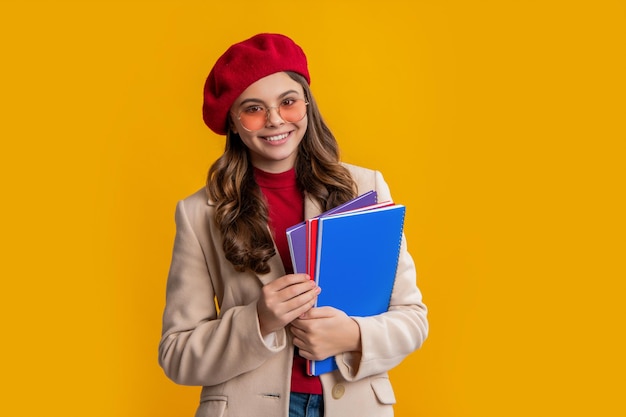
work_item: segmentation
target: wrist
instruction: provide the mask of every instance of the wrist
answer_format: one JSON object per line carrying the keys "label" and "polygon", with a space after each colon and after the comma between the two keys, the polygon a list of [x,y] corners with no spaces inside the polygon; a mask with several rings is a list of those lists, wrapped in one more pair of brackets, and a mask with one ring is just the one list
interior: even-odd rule
{"label": "wrist", "polygon": [[358,325],[357,321],[350,317],[352,323],[350,332],[351,336],[350,338],[351,342],[351,346],[350,346],[348,351],[357,352],[361,352],[362,349],[361,342],[360,326]]}

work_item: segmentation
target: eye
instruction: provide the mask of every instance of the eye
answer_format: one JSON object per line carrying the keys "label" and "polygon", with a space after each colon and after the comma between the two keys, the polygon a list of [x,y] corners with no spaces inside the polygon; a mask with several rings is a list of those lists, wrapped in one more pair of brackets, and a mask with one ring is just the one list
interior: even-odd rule
{"label": "eye", "polygon": [[281,103],[281,107],[289,107],[295,104],[296,103],[296,99],[290,98],[285,98]]}
{"label": "eye", "polygon": [[262,106],[258,105],[254,105],[252,106],[251,106],[244,108],[243,113],[252,114],[262,112],[266,111],[264,110],[266,109]]}

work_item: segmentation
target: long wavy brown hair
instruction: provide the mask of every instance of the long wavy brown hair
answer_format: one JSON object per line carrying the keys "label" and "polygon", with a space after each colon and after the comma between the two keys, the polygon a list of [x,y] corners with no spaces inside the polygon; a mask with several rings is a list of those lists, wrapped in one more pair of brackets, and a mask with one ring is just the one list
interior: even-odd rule
{"label": "long wavy brown hair", "polygon": [[[236,133],[229,129],[224,154],[214,162],[209,171],[207,181],[208,197],[216,203],[215,221],[223,236],[223,249],[227,258],[238,271],[249,269],[258,273],[266,273],[270,271],[268,260],[276,254],[271,233],[268,227],[268,208],[264,197],[254,178],[248,150]],[[290,77],[302,85],[306,99],[310,103],[307,107],[308,127],[299,146],[295,167],[298,187],[319,203],[323,210],[327,210],[356,197],[356,185],[349,172],[339,161],[339,149],[336,139],[323,120],[306,80],[298,73],[286,72]]]}

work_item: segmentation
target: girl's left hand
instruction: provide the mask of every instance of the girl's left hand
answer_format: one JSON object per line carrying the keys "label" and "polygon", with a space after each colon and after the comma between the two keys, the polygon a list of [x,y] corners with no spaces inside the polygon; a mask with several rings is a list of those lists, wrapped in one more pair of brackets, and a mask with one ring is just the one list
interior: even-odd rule
{"label": "girl's left hand", "polygon": [[291,331],[294,337],[293,342],[295,346],[299,348],[300,355],[306,359],[315,360],[322,360],[340,353],[361,350],[360,328],[356,322],[342,311],[331,307],[320,307],[311,309],[302,315],[291,323]]}

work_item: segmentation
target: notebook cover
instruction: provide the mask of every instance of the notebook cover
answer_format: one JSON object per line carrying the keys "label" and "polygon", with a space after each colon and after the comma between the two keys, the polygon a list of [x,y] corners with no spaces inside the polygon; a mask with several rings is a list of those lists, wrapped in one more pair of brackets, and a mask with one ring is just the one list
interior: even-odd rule
{"label": "notebook cover", "polygon": [[[350,316],[371,316],[387,311],[395,279],[405,216],[405,205],[394,205],[375,209],[327,216],[319,219],[317,235],[317,251],[315,271],[315,280],[322,290],[317,300],[317,306],[332,306],[341,310]],[[337,368],[333,357],[320,361],[309,361],[308,370],[311,375],[319,375]]]}
{"label": "notebook cover", "polygon": [[[293,268],[295,273],[306,273],[307,269],[306,228],[306,222],[302,222],[298,224],[286,229],[287,238],[289,246]],[[372,205],[377,203],[377,192],[372,190],[365,193],[345,203],[323,213],[319,217],[326,216],[341,212]]]}

